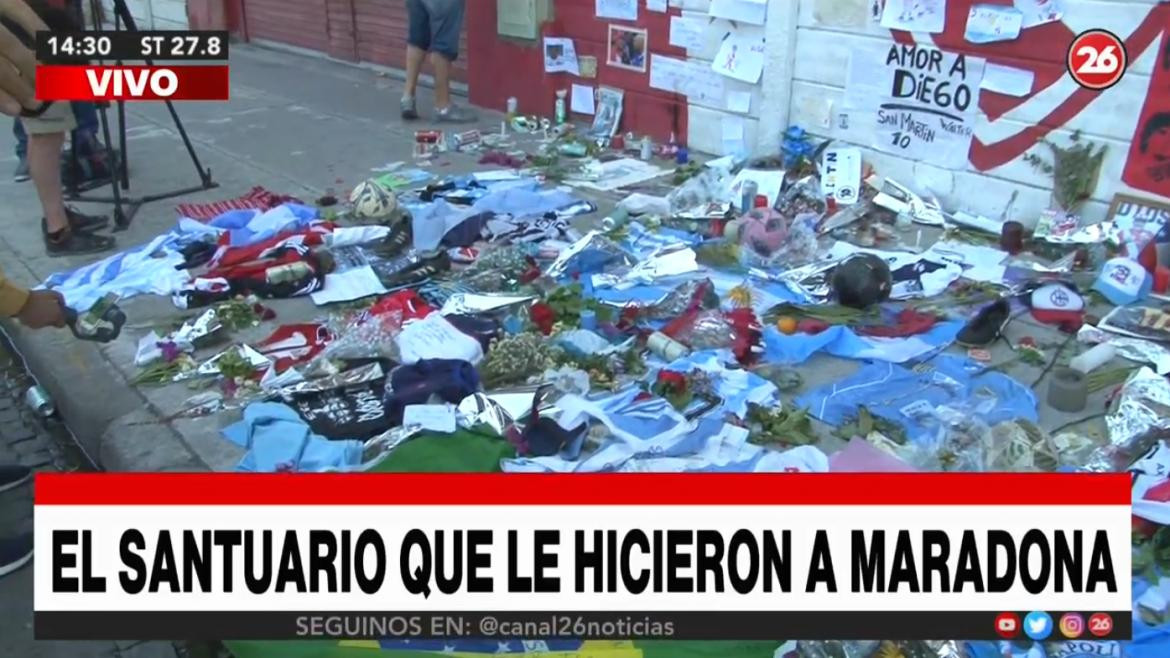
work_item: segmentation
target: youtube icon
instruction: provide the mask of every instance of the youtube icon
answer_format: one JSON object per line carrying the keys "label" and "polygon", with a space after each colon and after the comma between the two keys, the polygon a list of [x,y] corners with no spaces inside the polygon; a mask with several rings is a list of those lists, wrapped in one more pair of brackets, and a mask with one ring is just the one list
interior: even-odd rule
{"label": "youtube icon", "polygon": [[995,630],[998,635],[1005,639],[1014,639],[1019,635],[1020,629],[1020,619],[1018,615],[1014,613],[1006,612],[998,614],[995,620]]}

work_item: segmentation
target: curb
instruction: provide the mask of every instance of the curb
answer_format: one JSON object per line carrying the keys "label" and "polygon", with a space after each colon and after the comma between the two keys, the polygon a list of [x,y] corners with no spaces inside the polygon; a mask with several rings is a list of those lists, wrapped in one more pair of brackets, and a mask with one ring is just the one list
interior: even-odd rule
{"label": "curb", "polygon": [[65,330],[28,330],[10,318],[3,318],[0,324],[35,379],[53,399],[60,417],[71,431],[85,454],[101,469],[111,471],[206,471],[211,469],[186,443],[181,435],[145,397],[127,381],[124,374],[98,345],[78,341]]}

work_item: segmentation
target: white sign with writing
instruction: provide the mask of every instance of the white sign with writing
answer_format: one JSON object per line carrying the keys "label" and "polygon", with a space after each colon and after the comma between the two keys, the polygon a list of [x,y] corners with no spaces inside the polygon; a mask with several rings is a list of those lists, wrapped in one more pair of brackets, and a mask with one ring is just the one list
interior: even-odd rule
{"label": "white sign with writing", "polygon": [[869,132],[871,148],[955,170],[966,168],[971,141],[977,116],[979,93],[986,60],[916,45],[876,44],[852,51],[845,100],[850,131]]}

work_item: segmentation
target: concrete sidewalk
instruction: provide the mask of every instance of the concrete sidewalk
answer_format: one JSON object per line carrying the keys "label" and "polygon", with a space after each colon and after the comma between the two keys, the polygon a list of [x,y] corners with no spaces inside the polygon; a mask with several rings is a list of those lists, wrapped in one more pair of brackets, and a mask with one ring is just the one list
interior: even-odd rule
{"label": "concrete sidewalk", "polygon": [[[372,175],[371,169],[391,161],[412,161],[413,131],[432,126],[426,119],[406,125],[397,116],[402,83],[388,74],[296,54],[242,46],[232,48],[232,99],[226,103],[178,103],[176,107],[203,163],[220,188],[142,206],[128,231],[116,234],[120,248],[140,244],[171,228],[178,217],[173,207],[180,201],[210,201],[240,196],[256,184],[312,202],[325,193],[345,194],[352,185]],[[106,470],[174,470],[231,469],[241,452],[218,435],[218,428],[235,418],[229,413],[210,418],[165,422],[193,392],[183,386],[138,390],[126,383],[134,376],[133,355],[144,326],[180,314],[167,298],[138,297],[123,303],[132,325],[116,343],[102,347],[77,341],[66,331],[29,332],[10,322],[8,331],[92,459]],[[164,104],[127,105],[131,197],[198,185],[199,179]],[[0,263],[13,279],[32,286],[51,274],[95,259],[47,258],[39,232],[40,209],[31,183],[12,183],[8,173],[15,167],[10,130],[0,130],[0,193],[7,202],[6,228],[0,236]],[[280,323],[316,318],[320,311],[306,298],[273,302]],[[474,157],[452,154],[435,162],[433,170],[440,175],[475,167]],[[484,112],[482,128],[498,130],[501,116]],[[420,111],[428,117],[432,106],[428,90],[420,90]],[[273,329],[272,322],[250,334],[237,334],[238,339],[261,338]],[[110,205],[78,203],[84,212],[109,213]],[[108,197],[108,187],[88,193]]]}

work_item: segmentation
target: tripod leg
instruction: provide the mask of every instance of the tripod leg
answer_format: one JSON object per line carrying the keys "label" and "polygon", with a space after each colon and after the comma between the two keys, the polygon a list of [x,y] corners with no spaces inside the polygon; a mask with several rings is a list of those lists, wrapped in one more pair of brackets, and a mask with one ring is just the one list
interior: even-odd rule
{"label": "tripod leg", "polygon": [[[115,230],[125,230],[129,225],[130,221],[124,212],[122,200],[122,192],[119,186],[118,177],[111,171],[110,184],[113,197]],[[100,118],[100,122],[103,134],[103,139],[108,161],[113,162],[113,149],[111,145],[111,135],[107,110],[103,105],[98,108]]]}
{"label": "tripod leg", "polygon": [[119,147],[121,152],[118,161],[118,171],[120,172],[121,184],[123,190],[129,190],[128,158],[125,105],[125,101],[117,101],[119,130]]}
{"label": "tripod leg", "polygon": [[171,101],[167,99],[166,105],[171,116],[189,155],[200,177],[202,183],[205,188],[209,188],[213,185],[211,178],[210,171],[203,168],[197,154],[181,120]]}
{"label": "tripod leg", "polygon": [[[211,178],[210,171],[203,168],[192,143],[178,114],[171,101],[167,100],[166,105],[169,113],[179,133],[187,151],[199,175],[204,189],[209,189],[215,186]],[[124,24],[127,31],[136,32],[138,28],[135,21],[124,0],[114,0],[114,9],[117,27]],[[153,66],[153,59],[144,59],[147,66]]]}

